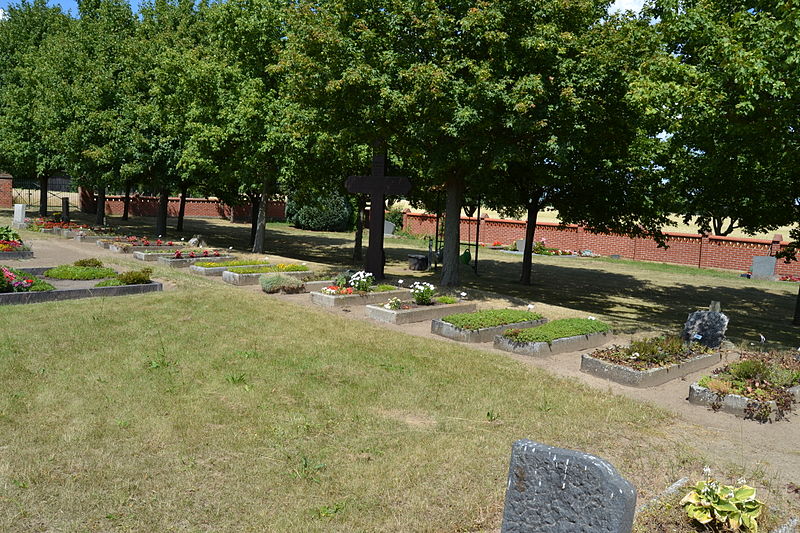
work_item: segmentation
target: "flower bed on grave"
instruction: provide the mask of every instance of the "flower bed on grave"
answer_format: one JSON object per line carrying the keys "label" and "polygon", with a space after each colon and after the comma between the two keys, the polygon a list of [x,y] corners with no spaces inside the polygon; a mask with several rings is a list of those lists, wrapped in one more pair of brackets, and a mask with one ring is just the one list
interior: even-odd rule
{"label": "flower bed on grave", "polygon": [[40,217],[25,220],[28,222],[28,229],[32,231],[50,233],[59,233],[60,235],[61,230],[76,230],[89,229],[88,225],[71,222],[60,222],[60,213],[55,213],[48,218]]}
{"label": "flower bed on grave", "polygon": [[18,233],[9,227],[2,226],[0,229],[0,259],[23,259],[33,257],[33,252],[30,247],[24,244]]}
{"label": "flower bed on grave", "polygon": [[478,311],[470,313],[451,314],[431,321],[431,332],[458,341],[475,343],[492,342],[495,336],[501,334],[508,328],[521,329],[535,327],[543,324],[548,321],[540,314],[525,310],[507,309],[495,309]]}
{"label": "flower bed on grave", "polygon": [[345,307],[353,305],[366,305],[380,302],[395,296],[407,295],[408,291],[392,285],[385,284],[375,285],[373,274],[363,271],[359,271],[349,277],[343,274],[337,277],[333,284],[323,287],[318,291],[311,291],[311,303],[325,307]]}
{"label": "flower bed on grave", "polygon": [[162,258],[183,259],[187,258],[192,259],[197,259],[201,261],[215,261],[230,260],[233,256],[225,254],[223,251],[216,249],[190,248],[178,249],[174,248],[170,250],[146,249],[136,250],[132,252],[133,258],[139,260],[149,262],[155,262]]}
{"label": "flower bed on grave", "polygon": [[585,319],[573,318],[556,320],[535,328],[527,329],[509,329],[494,338],[494,347],[502,350],[524,355],[543,356],[594,348],[606,343],[612,333],[611,328],[608,324],[590,317]]}
{"label": "flower bed on grave", "polygon": [[[258,284],[261,277],[281,274],[301,280],[313,276],[314,272],[309,269],[306,265],[288,264],[279,263],[255,266],[222,267],[226,270],[222,274],[224,282],[236,285],[249,285]],[[195,264],[190,268],[195,268]]]}
{"label": "flower bed on grave", "polygon": [[602,377],[621,384],[636,387],[649,387],[656,386],[717,364],[723,359],[720,351],[708,348],[696,342],[686,344],[677,335],[668,335],[633,342],[627,347],[616,346],[582,355],[581,371]]}
{"label": "flower bed on grave", "polygon": [[739,361],[723,366],[690,386],[689,403],[708,406],[713,410],[727,412],[745,418],[763,422],[784,419],[793,408],[794,403],[800,401],[800,362],[796,352],[741,353]]}
{"label": "flower bed on grave", "polygon": [[97,241],[98,245],[117,253],[129,253],[135,250],[144,250],[167,251],[185,246],[185,243],[159,239],[152,240],[146,237],[140,237],[134,236],[122,237],[118,237],[103,239]]}
{"label": "flower bed on grave", "polygon": [[[425,282],[414,282],[410,288],[412,301],[403,301],[396,297],[392,297],[382,305],[367,305],[366,310],[367,317],[380,321],[395,324],[402,324],[437,319],[447,315],[459,313],[470,313],[475,311],[476,305],[470,302],[465,302],[456,297],[444,295],[437,296],[435,285]],[[467,293],[461,293],[461,297],[465,297]]]}
{"label": "flower bed on grave", "polygon": [[103,296],[117,296],[131,294],[137,294],[162,290],[161,284],[150,280],[151,269],[118,273],[112,269],[105,268],[98,260],[82,260],[70,265],[62,265],[51,268],[36,268],[16,269],[8,267],[0,267],[0,305],[25,304]]}

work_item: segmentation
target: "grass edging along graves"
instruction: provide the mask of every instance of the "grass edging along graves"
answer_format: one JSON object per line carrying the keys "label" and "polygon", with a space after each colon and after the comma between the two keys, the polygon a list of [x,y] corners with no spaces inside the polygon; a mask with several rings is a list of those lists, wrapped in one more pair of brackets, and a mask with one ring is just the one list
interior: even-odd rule
{"label": "grass edging along graves", "polygon": [[739,361],[728,364],[690,386],[689,403],[708,406],[713,410],[720,410],[741,417],[763,422],[783,419],[792,410],[795,403],[800,402],[800,360],[795,352],[742,353]]}
{"label": "grass edging along graves", "polygon": [[519,329],[534,327],[544,324],[548,321],[539,314],[524,310],[508,309],[493,309],[473,312],[448,315],[431,321],[431,332],[458,341],[472,343],[492,342],[495,336],[510,328]]}
{"label": "grass edging along graves", "polygon": [[535,328],[525,329],[509,329],[494,338],[494,347],[506,351],[523,355],[548,355],[594,348],[607,342],[608,336],[612,333],[609,325],[601,321],[593,319],[568,318],[553,321]]}
{"label": "grass edging along graves", "polygon": [[629,347],[616,346],[582,355],[580,370],[624,385],[635,387],[651,387],[660,385],[669,381],[712,366],[723,360],[722,352],[711,350],[694,342],[686,347],[678,336],[663,336],[633,342]]}

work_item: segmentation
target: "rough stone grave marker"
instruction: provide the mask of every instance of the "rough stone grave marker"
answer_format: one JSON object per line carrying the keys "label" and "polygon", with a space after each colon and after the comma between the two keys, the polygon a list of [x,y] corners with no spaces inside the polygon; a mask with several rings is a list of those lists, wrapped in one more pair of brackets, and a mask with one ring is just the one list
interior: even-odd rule
{"label": "rough stone grave marker", "polygon": [[725,314],[714,310],[708,311],[696,311],[688,315],[681,337],[684,342],[690,342],[695,341],[709,348],[718,348],[724,339],[729,320]]}
{"label": "rough stone grave marker", "polygon": [[62,203],[61,222],[70,222],[69,203],[69,197],[62,197]]}
{"label": "rough stone grave marker", "polygon": [[396,227],[395,224],[389,221],[384,221],[384,234],[387,235],[393,235]]}
{"label": "rough stone grave marker", "polygon": [[383,249],[384,239],[384,197],[388,194],[402,195],[410,190],[411,184],[407,177],[398,177],[386,176],[387,166],[387,156],[380,144],[375,147],[372,164],[372,172],[370,176],[349,176],[346,182],[346,187],[349,192],[356,193],[365,193],[370,195],[369,240],[365,268],[369,272],[377,279],[384,279],[384,253]]}
{"label": "rough stone grave marker", "polygon": [[775,275],[775,269],[777,261],[776,257],[772,256],[755,256],[752,258],[751,273],[751,279],[774,279]]}
{"label": "rough stone grave marker", "polygon": [[520,440],[513,444],[501,533],[628,533],[632,531],[636,500],[636,492],[632,484],[622,477],[611,464],[595,456],[581,452],[553,447],[527,440]]}
{"label": "rough stone grave marker", "polygon": [[14,213],[12,223],[12,227],[22,227],[26,225],[25,221],[26,215],[26,204],[14,204]]}

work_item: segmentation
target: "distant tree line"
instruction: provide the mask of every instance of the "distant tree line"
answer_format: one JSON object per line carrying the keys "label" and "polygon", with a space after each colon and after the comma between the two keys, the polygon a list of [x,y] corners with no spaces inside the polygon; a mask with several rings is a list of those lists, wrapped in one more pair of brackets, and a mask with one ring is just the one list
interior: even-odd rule
{"label": "distant tree line", "polygon": [[[345,177],[368,172],[372,149],[388,150],[394,175],[408,175],[415,185],[408,198],[413,204],[435,210],[441,197],[445,220],[458,220],[462,208],[480,203],[507,214],[526,215],[529,222],[521,274],[523,284],[531,281],[531,254],[537,213],[546,206],[557,209],[563,223],[578,223],[599,231],[652,236],[663,241],[661,229],[676,212],[715,234],[764,231],[800,221],[798,163],[800,52],[800,9],[790,1],[653,0],[641,13],[608,14],[609,0],[383,1],[228,0],[219,2],[160,0],[143,4],[136,13],[122,0],[82,0],[75,18],[41,0],[10,5],[0,26],[0,167],[18,177],[38,180],[45,191],[49,176],[67,172],[78,184],[97,191],[99,222],[107,190],[158,190],[161,199],[156,233],[167,232],[167,199],[173,192],[214,195],[231,204],[253,202],[252,250],[263,251],[267,200],[276,193],[289,194],[297,205],[344,196]],[[446,224],[442,285],[458,284],[459,224]],[[367,198],[351,197],[356,213],[363,213]],[[361,253],[361,225],[353,249]]]}

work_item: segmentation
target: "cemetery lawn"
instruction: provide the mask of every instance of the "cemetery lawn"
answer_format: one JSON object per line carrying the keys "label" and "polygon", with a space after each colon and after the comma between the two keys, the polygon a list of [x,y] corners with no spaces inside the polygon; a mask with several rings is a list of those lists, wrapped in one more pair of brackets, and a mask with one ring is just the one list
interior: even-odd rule
{"label": "cemetery lawn", "polygon": [[580,449],[607,458],[638,487],[640,498],[648,498],[688,471],[698,472],[704,463],[723,468],[686,446],[691,440],[664,411],[559,378],[501,355],[409,336],[319,310],[298,307],[257,292],[226,287],[214,281],[158,267],[154,275],[174,289],[164,293],[0,308],[0,530],[5,531],[179,531],[448,531],[489,530],[499,526],[511,443],[523,436],[553,445]]}

